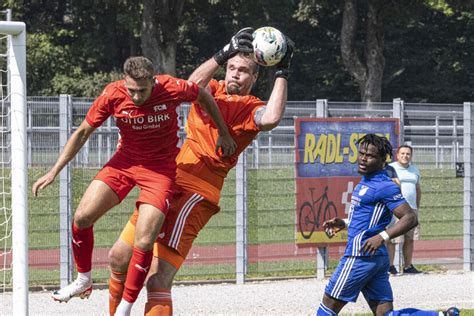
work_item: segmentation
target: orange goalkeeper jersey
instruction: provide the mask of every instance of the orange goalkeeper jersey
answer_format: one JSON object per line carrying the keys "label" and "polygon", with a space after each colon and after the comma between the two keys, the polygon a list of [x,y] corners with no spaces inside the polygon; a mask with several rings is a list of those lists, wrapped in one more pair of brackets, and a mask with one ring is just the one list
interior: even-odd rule
{"label": "orange goalkeeper jersey", "polygon": [[216,141],[218,137],[218,131],[212,119],[200,108],[199,104],[193,103],[187,118],[186,132],[187,137],[177,158],[178,167],[176,181],[179,186],[186,190],[197,193],[213,203],[218,204],[224,179],[229,171],[236,165],[239,155],[253,140],[260,130],[254,122],[254,115],[257,109],[265,105],[261,100],[253,96],[230,95],[226,93],[224,81],[211,80],[209,86],[219,108],[234,140],[237,144],[237,149],[232,156],[223,158],[220,154],[215,153]]}

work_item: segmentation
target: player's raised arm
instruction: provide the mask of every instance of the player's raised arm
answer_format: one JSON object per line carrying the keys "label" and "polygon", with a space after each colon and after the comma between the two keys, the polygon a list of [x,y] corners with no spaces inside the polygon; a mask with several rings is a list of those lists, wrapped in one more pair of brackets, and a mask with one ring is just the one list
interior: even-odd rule
{"label": "player's raised arm", "polygon": [[189,80],[194,82],[201,87],[206,87],[210,80],[213,78],[219,67],[226,63],[229,59],[236,55],[238,52],[251,53],[253,52],[252,39],[253,28],[247,27],[240,30],[231,38],[230,42],[221,49],[211,58],[202,64],[190,75]]}
{"label": "player's raised arm", "polygon": [[50,171],[40,178],[35,182],[32,188],[32,194],[37,197],[38,191],[44,188],[53,182],[55,178],[68,162],[72,160],[83,146],[95,129],[85,119],[76,131],[75,131],[67,142],[62,152],[58,158],[54,166],[50,170]]}
{"label": "player's raised arm", "polygon": [[214,76],[220,66],[215,60],[214,58],[210,58],[205,62],[195,69],[188,79],[189,80],[194,82],[200,86],[198,87],[205,88],[209,82]]}
{"label": "player's raised arm", "polygon": [[255,116],[255,121],[257,125],[261,130],[266,131],[273,129],[278,125],[284,115],[287,98],[287,86],[290,66],[294,51],[294,43],[290,38],[286,37],[288,48],[284,58],[276,65],[275,80],[274,86],[271,94],[266,106],[256,111]]}

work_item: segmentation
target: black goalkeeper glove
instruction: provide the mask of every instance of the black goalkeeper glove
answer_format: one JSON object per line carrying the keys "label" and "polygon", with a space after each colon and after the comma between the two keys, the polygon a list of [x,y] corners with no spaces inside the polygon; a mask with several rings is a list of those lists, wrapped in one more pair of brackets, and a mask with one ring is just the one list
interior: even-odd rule
{"label": "black goalkeeper glove", "polygon": [[247,27],[240,30],[231,38],[230,43],[225,46],[214,55],[213,57],[219,65],[223,65],[229,59],[236,55],[238,52],[251,53],[253,52],[253,45],[252,47],[253,35],[254,29],[250,27]]}
{"label": "black goalkeeper glove", "polygon": [[287,50],[285,55],[281,61],[276,65],[275,78],[284,78],[288,80],[290,70],[290,66],[293,55],[294,54],[295,44],[289,37],[285,36],[286,38],[287,46]]}

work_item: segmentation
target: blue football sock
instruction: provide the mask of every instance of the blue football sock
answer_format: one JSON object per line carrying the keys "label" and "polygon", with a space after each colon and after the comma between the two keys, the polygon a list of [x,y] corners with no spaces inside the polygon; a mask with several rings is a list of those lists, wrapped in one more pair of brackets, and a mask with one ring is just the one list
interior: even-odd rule
{"label": "blue football sock", "polygon": [[316,313],[316,316],[337,316],[337,313],[333,312],[332,310],[327,307],[321,302],[318,309]]}

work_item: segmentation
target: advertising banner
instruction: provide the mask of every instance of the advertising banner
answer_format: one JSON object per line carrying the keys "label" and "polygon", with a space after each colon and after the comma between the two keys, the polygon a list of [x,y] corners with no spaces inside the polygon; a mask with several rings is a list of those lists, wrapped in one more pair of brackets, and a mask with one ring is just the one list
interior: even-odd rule
{"label": "advertising banner", "polygon": [[351,194],[360,177],[357,171],[357,161],[358,149],[355,142],[366,134],[373,133],[387,137],[391,143],[395,152],[399,145],[399,119],[377,119],[365,118],[340,119],[298,118],[295,121],[296,138],[295,142],[296,164],[296,241],[298,245],[323,247],[329,244],[344,243],[347,239],[347,231],[343,230],[332,238],[328,238],[322,228],[322,223],[334,217],[347,218],[351,203]]}

